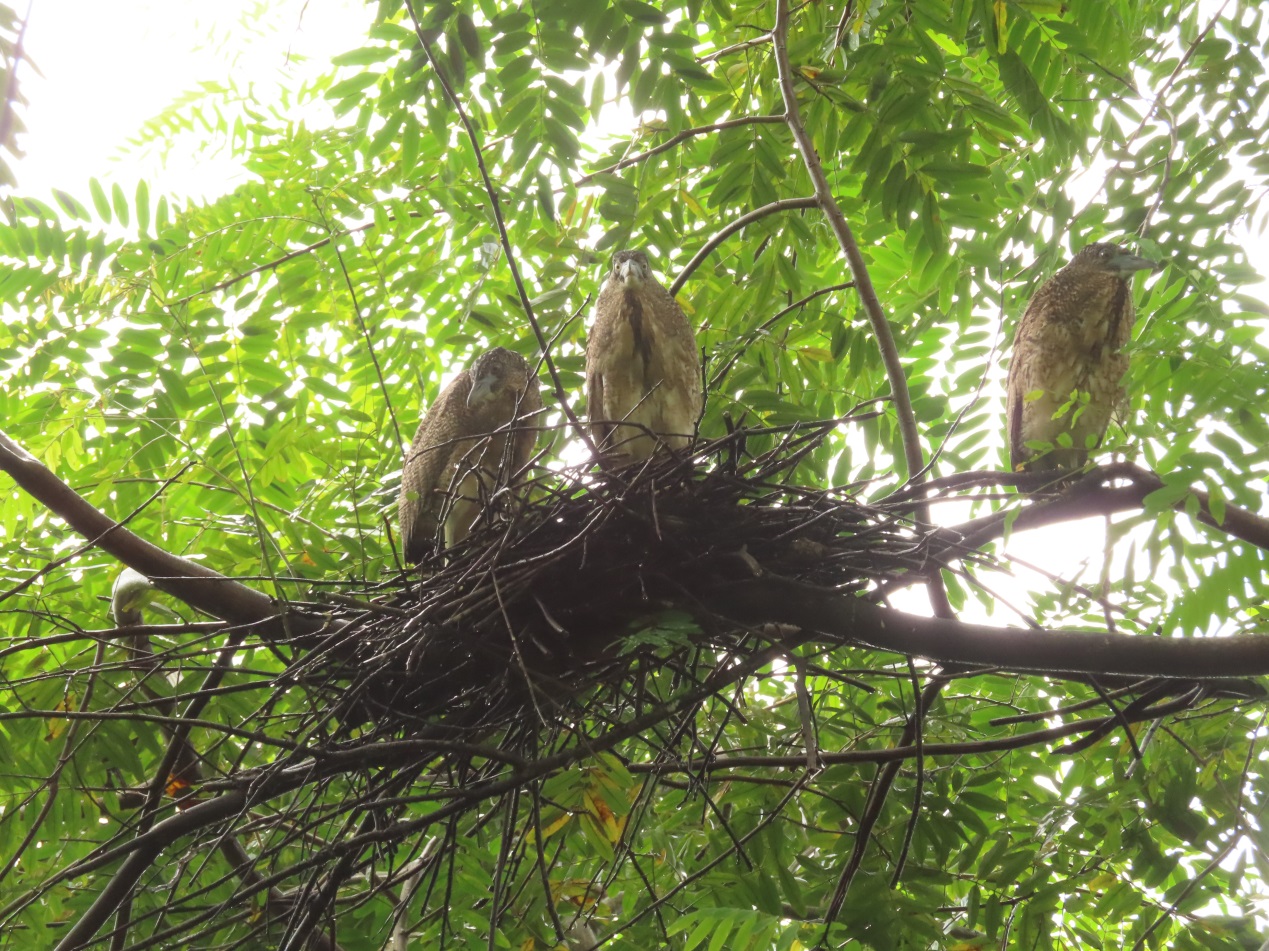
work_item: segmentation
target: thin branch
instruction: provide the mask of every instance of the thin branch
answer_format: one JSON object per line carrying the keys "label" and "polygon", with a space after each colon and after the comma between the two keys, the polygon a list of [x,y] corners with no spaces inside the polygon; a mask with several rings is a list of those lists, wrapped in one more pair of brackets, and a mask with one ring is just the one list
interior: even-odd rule
{"label": "thin branch", "polygon": [[794,683],[805,752],[807,774],[813,774],[819,771],[819,747],[809,691],[806,686],[806,662],[799,654],[791,654],[790,659],[794,669]]}
{"label": "thin branch", "polygon": [[807,198],[780,199],[747,213],[736,219],[715,233],[680,272],[669,288],[671,295],[676,295],[691,275],[717,247],[733,234],[754,222],[772,214],[791,209],[807,209],[819,207],[820,201],[814,197]]}
{"label": "thin branch", "polygon": [[[927,476],[923,451],[904,371],[894,337],[871,280],[866,263],[843,212],[834,197],[813,142],[801,120],[787,47],[790,14],[788,0],[777,0],[774,25],[771,34],[781,92],[785,106],[785,117],[813,185],[817,202],[827,217],[849,266],[861,303],[869,319],[885,368],[902,443],[909,482],[919,483]],[[927,589],[934,613],[948,619],[954,615],[939,569],[934,568],[927,579]],[[928,505],[916,507],[914,514],[919,523],[930,524]]]}
{"label": "thin branch", "polygon": [[782,309],[746,336],[734,353],[712,378],[708,388],[711,392],[716,390],[746,349],[761,335],[767,332],[786,316],[817,298],[838,291],[854,287],[853,282],[843,282],[817,290]]}
{"label": "thin branch", "polygon": [[18,68],[24,58],[24,46],[25,32],[33,11],[35,0],[29,0],[27,11],[21,22],[14,47],[12,64],[8,72],[3,109],[0,115],[0,147],[9,147],[14,121],[14,106],[17,96],[17,76]]}
{"label": "thin branch", "polygon": [[1208,875],[1217,870],[1234,850],[1243,842],[1243,835],[1231,834],[1223,848],[1198,872],[1192,875],[1175,899],[1142,933],[1132,947],[1131,951],[1142,951],[1146,946],[1147,941],[1157,928],[1174,915],[1179,908]]}
{"label": "thin branch", "polygon": [[[584,186],[600,176],[614,173],[671,149],[684,141],[697,136],[755,124],[781,124],[785,121],[783,116],[764,116],[742,117],[718,122],[713,124],[680,131],[667,140],[648,150],[623,158],[618,162],[585,175],[573,182],[572,187]],[[564,190],[562,185],[557,191]]]}
{"label": "thin branch", "polygon": [[334,242],[336,235],[319,200],[315,198],[313,203],[316,208],[331,241],[333,250],[352,304],[354,318],[366,346],[366,352],[370,359],[375,372],[378,385],[396,437],[396,446],[405,445],[374,341],[363,314],[355,283],[350,274],[342,253]]}
{"label": "thin branch", "polygon": [[[924,730],[924,717],[927,711],[925,692],[921,689],[919,675],[913,661],[910,656],[907,661],[916,708],[909,721],[915,724],[913,736],[916,753],[916,776],[911,809],[902,845],[894,864],[894,870],[890,883],[891,888],[898,888],[920,816],[925,777],[925,763],[923,738]],[[931,691],[929,699],[932,704],[936,691]]]}
{"label": "thin branch", "polygon": [[[1193,55],[1222,17],[1230,0],[1224,0],[1207,24],[1188,45],[1184,54],[1151,99],[1151,105],[1136,127],[1123,142],[1121,149],[1126,153],[1131,153],[1137,138],[1154,116],[1174,83]],[[1091,193],[1085,205],[1069,217],[1071,221],[1078,220],[1095,203],[1101,200],[1101,195],[1111,177],[1123,169],[1125,162],[1121,160],[1115,162],[1106,172],[1100,187]],[[1155,210],[1153,206],[1144,222],[1149,221]],[[1175,138],[1175,133],[1169,121],[1170,137]],[[1160,193],[1166,184],[1166,176],[1160,188]],[[1170,161],[1171,147],[1168,156]]]}
{"label": "thin branch", "polygon": [[[870,787],[863,811],[857,824],[852,852],[843,868],[833,895],[825,912],[824,919],[825,935],[841,910],[854,877],[862,865],[873,829],[880,816],[887,798],[904,760],[894,758],[879,769]],[[916,708],[912,716],[908,717],[898,744],[899,748],[911,747],[916,755],[923,759],[927,752],[923,743],[915,742],[923,724],[923,710],[930,708],[947,680],[935,678],[917,696]],[[895,871],[901,873],[901,864]]]}
{"label": "thin branch", "polygon": [[924,462],[919,435],[903,368],[892,332],[868,273],[866,264],[848,223],[833,195],[812,140],[801,120],[787,47],[789,20],[788,0],[777,0],[774,27],[771,34],[780,86],[786,110],[785,117],[813,185],[817,204],[822,208],[848,262],[860,299],[874,331],[889,381],[903,444],[907,468],[911,478],[918,479]]}
{"label": "thin branch", "polygon": [[698,57],[698,62],[705,63],[718,59],[729,54],[764,45],[770,42],[771,38],[770,34],[765,34],[722,48]]}
{"label": "thin branch", "polygon": [[438,61],[416,14],[412,0],[406,0],[406,7],[421,47],[438,79],[447,98],[458,114],[472,148],[475,160],[489,200],[503,251],[506,257],[524,314],[530,325],[551,378],[558,403],[579,437],[593,455],[599,455],[588,430],[578,418],[572,408],[557,369],[551,357],[549,342],[536,317],[516,260],[502,212],[499,196],[486,167],[477,132],[462,103]]}
{"label": "thin branch", "polygon": [[298,249],[292,251],[204,289],[188,295],[173,302],[167,306],[174,308],[187,304],[199,297],[226,289],[254,275],[275,269],[283,264],[319,249],[331,243],[337,238],[359,233],[374,227],[376,223],[372,222],[367,224],[336,233],[332,233],[327,237]]}

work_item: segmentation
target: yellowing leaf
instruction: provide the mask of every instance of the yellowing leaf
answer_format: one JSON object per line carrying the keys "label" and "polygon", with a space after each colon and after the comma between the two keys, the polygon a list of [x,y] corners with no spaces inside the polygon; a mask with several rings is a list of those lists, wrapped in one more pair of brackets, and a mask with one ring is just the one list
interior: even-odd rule
{"label": "yellowing leaf", "polygon": [[694,198],[687,189],[681,188],[678,193],[685,205],[694,213],[702,216],[706,214],[705,210]]}
{"label": "yellowing leaf", "polygon": [[1090,880],[1087,884],[1088,890],[1096,892],[1101,892],[1116,884],[1119,880],[1115,875],[1108,873],[1101,873]]}
{"label": "yellowing leaf", "polygon": [[994,14],[997,37],[997,52],[1002,55],[1007,49],[1007,13],[1006,0],[994,0]]}
{"label": "yellowing leaf", "polygon": [[569,813],[564,813],[543,827],[541,834],[543,839],[548,838],[568,824],[572,817]]}
{"label": "yellowing leaf", "polygon": [[[69,725],[69,720],[58,718],[50,719],[48,726],[47,738],[51,740],[60,739],[66,732]],[[56,710],[63,711],[71,709],[75,699],[72,694],[55,706]]]}

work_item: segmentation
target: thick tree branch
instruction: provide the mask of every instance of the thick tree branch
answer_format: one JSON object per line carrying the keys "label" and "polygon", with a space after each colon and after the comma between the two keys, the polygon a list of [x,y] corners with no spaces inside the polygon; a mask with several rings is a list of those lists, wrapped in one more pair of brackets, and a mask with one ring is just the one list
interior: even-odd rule
{"label": "thick tree branch", "polygon": [[[936,558],[960,551],[971,551],[1004,534],[1006,527],[1015,532],[1087,518],[1143,509],[1146,496],[1166,486],[1163,479],[1154,472],[1130,463],[1118,463],[1091,471],[1058,495],[1036,501],[1017,511],[995,512],[953,527],[939,529],[935,537],[946,546],[935,554]],[[1190,492],[1198,501],[1197,521],[1263,549],[1269,550],[1269,519],[1236,506],[1226,506],[1219,521],[1212,511],[1210,494],[1192,488]],[[974,477],[982,476],[975,484],[1014,484],[1019,477],[1008,473],[965,474],[962,484]],[[1184,498],[1171,505],[1176,512],[1187,512]]]}
{"label": "thick tree branch", "polygon": [[[195,562],[169,553],[134,534],[95,508],[9,437],[0,431],[0,469],[9,474],[17,484],[86,539],[152,580],[155,586],[205,614],[239,625],[256,623],[279,617],[279,609],[268,596]],[[294,632],[313,632],[322,625],[318,619],[295,614],[290,618]]]}
{"label": "thick tree branch", "polygon": [[1123,675],[1184,679],[1236,679],[1269,674],[1269,637],[1246,635],[1212,638],[1149,637],[1076,630],[1030,630],[995,627],[903,613],[836,591],[769,575],[722,586],[702,600],[711,611],[746,625],[786,624],[828,636],[840,642],[922,657],[942,664],[983,666],[1032,673]]}

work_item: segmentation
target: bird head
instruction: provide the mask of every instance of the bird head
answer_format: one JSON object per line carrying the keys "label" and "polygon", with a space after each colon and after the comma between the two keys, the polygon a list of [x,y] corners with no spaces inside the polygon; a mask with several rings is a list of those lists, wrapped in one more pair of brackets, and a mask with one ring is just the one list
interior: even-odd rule
{"label": "bird head", "polygon": [[152,599],[155,589],[147,577],[130,568],[124,568],[116,578],[112,590],[111,607],[112,615],[116,625],[121,627],[139,625],[143,622],[142,610]]}
{"label": "bird head", "polygon": [[1141,257],[1113,243],[1103,242],[1085,246],[1072,259],[1071,264],[1081,267],[1088,267],[1110,272],[1123,277],[1139,270],[1157,270],[1162,266],[1158,263]]}
{"label": "bird head", "polygon": [[651,278],[651,269],[649,261],[645,253],[639,250],[624,250],[616,253],[613,258],[610,279],[626,284],[638,284]]}
{"label": "bird head", "polygon": [[495,347],[479,355],[468,370],[473,382],[466,401],[469,408],[481,405],[513,388],[516,393],[526,390],[531,373],[527,361],[519,354],[502,347]]}

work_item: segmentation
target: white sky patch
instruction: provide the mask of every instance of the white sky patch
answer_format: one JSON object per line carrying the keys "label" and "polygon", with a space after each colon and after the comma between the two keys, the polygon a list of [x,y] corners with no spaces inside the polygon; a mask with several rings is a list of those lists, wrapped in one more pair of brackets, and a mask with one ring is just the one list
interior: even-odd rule
{"label": "white sky patch", "polygon": [[214,199],[245,179],[240,162],[227,153],[173,154],[167,162],[151,148],[140,155],[128,144],[145,123],[202,82],[231,82],[265,100],[276,99],[278,78],[316,73],[328,67],[330,57],[353,46],[370,21],[370,8],[356,0],[275,0],[266,4],[255,0],[130,0],[108,4],[97,0],[36,0],[25,38],[25,49],[35,67],[25,62],[19,69],[19,82],[29,103],[23,114],[28,131],[20,140],[27,156],[15,164],[19,192],[44,197],[53,186],[85,199],[89,176],[118,182],[130,196],[138,179],[146,180],[152,194],[166,193],[203,200]]}

